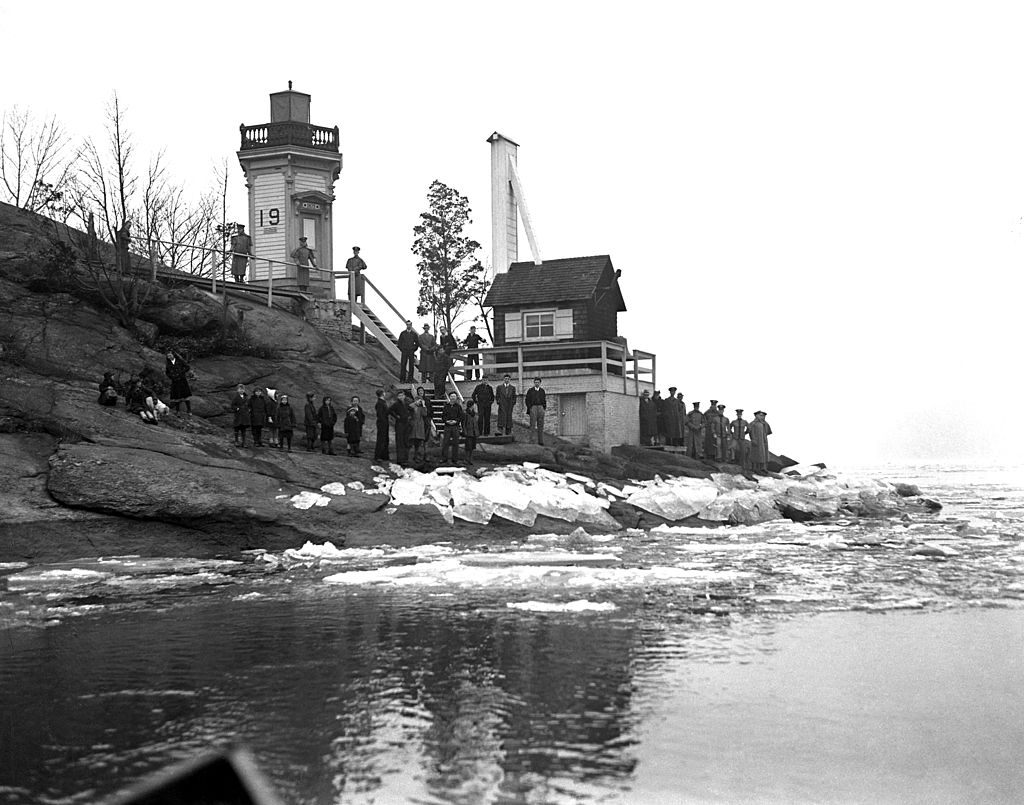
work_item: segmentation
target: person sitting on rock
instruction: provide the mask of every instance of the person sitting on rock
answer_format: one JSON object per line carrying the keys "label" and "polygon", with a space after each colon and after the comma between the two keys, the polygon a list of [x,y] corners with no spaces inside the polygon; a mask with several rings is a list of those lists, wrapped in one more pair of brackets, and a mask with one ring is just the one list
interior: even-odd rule
{"label": "person sitting on rock", "polygon": [[129,411],[139,415],[143,422],[154,425],[159,424],[156,412],[156,400],[143,385],[141,380],[136,377],[131,380],[126,397],[126,405]]}
{"label": "person sitting on rock", "polygon": [[262,436],[262,430],[268,423],[270,416],[270,409],[262,388],[256,386],[248,403],[250,415],[250,424],[252,431],[254,447],[263,447]]}
{"label": "person sitting on rock", "polygon": [[318,411],[318,422],[320,426],[320,430],[321,450],[322,454],[335,455],[332,444],[334,437],[334,429],[337,422],[337,414],[333,406],[333,401],[331,396],[327,395],[323,397],[323,402]]}
{"label": "person sitting on rock", "polygon": [[357,396],[352,396],[348,410],[347,408],[343,425],[347,443],[347,453],[351,456],[361,456],[360,444],[363,426],[365,422],[365,415]]}
{"label": "person sitting on rock", "polygon": [[119,396],[119,390],[111,372],[105,372],[103,379],[99,385],[99,397],[97,401],[100,405],[109,407],[116,406]]}
{"label": "person sitting on rock", "polygon": [[236,394],[231,401],[231,406],[234,416],[233,425],[235,446],[246,447],[246,432],[251,424],[251,417],[249,405],[249,397],[243,384],[239,384],[236,389]]}
{"label": "person sitting on rock", "polygon": [[292,452],[292,439],[296,421],[295,412],[291,405],[287,394],[278,394],[277,406],[274,419],[278,430],[278,444],[281,449],[287,448],[287,452]]}
{"label": "person sitting on rock", "polygon": [[166,355],[165,373],[170,381],[170,390],[169,394],[171,409],[177,414],[180,410],[180,405],[184,401],[187,415],[191,416],[191,405],[190,398],[192,394],[188,377],[190,370],[189,364],[184,361],[178,353],[169,349]]}

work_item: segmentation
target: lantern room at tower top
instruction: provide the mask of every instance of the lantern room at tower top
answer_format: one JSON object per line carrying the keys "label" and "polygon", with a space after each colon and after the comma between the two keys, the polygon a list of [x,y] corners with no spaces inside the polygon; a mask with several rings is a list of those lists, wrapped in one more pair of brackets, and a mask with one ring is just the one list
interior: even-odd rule
{"label": "lantern room at tower top", "polygon": [[333,264],[333,219],[334,185],[340,175],[342,164],[339,142],[339,129],[313,125],[310,121],[311,95],[292,90],[290,81],[288,90],[270,94],[270,123],[240,126],[241,142],[237,157],[245,175],[249,202],[249,229],[253,242],[252,251],[262,259],[253,260],[251,284],[266,285],[272,275],[275,289],[298,289],[297,270],[289,255],[300,245],[299,237],[306,237],[308,246],[315,252],[318,271],[310,271],[309,294],[322,298],[334,299]]}

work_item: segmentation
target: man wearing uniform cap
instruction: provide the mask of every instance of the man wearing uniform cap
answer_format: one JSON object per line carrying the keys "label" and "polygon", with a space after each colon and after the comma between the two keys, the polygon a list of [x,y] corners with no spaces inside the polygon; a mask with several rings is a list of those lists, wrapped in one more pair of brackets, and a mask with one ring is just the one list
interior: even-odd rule
{"label": "man wearing uniform cap", "polygon": [[711,400],[709,407],[704,413],[704,420],[703,451],[704,457],[711,459],[716,459],[716,444],[715,440],[717,409],[717,400]]}
{"label": "man wearing uniform cap", "polygon": [[666,444],[677,446],[681,444],[682,430],[682,422],[685,415],[685,410],[681,408],[680,402],[676,397],[677,387],[670,387],[668,396],[663,403],[662,413],[663,425],[666,437]]}
{"label": "man wearing uniform cap", "polygon": [[773,432],[770,426],[766,421],[766,412],[760,410],[755,412],[755,420],[748,425],[748,431],[751,437],[750,462],[754,471],[767,471],[767,463],[769,459],[768,436]]}
{"label": "man wearing uniform cap", "polygon": [[722,461],[727,461],[731,460],[729,453],[729,421],[725,413],[726,406],[722,404],[717,405],[716,431],[715,435],[716,445],[716,452],[717,460]]}
{"label": "man wearing uniform cap", "polygon": [[307,242],[308,240],[306,236],[301,236],[299,239],[300,246],[291,252],[291,258],[296,261],[296,270],[297,284],[300,291],[304,292],[308,291],[310,272],[310,266],[316,267],[316,263],[314,250],[308,247]]}
{"label": "man wearing uniform cap", "polygon": [[352,246],[353,256],[346,261],[346,269],[349,273],[350,281],[350,287],[354,293],[355,301],[364,301],[365,295],[365,280],[362,276],[362,272],[368,269],[364,260],[360,256],[360,247]]}
{"label": "man wearing uniform cap", "polygon": [[685,438],[687,455],[692,458],[703,458],[703,435],[705,422],[704,416],[699,409],[700,401],[692,402],[693,408],[686,416],[686,431]]}
{"label": "man wearing uniform cap", "polygon": [[730,425],[730,433],[734,459],[737,462],[745,469],[749,469],[749,443],[746,439],[748,432],[749,423],[742,417],[743,409],[735,409],[737,417]]}

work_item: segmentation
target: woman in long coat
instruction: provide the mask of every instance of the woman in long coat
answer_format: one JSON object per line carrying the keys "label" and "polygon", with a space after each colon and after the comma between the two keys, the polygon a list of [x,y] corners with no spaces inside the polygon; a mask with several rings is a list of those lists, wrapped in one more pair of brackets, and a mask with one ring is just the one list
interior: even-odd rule
{"label": "woman in long coat", "polygon": [[420,349],[420,355],[419,366],[421,374],[421,382],[425,382],[429,379],[432,379],[435,363],[434,358],[434,354],[437,344],[435,337],[430,332],[429,325],[423,324],[423,331],[418,337],[418,341]]}
{"label": "woman in long coat", "polygon": [[181,402],[185,403],[187,415],[191,415],[191,406],[190,399],[192,392],[188,379],[190,367],[174,350],[168,350],[166,357],[165,373],[170,381],[170,400],[171,408],[177,413],[180,409]]}
{"label": "woman in long coat", "polygon": [[410,441],[413,448],[413,455],[412,459],[415,466],[421,466],[425,460],[425,445],[430,433],[430,410],[424,397],[418,396],[412,403],[410,421]]}
{"label": "woman in long coat", "polygon": [[335,455],[332,445],[334,437],[334,428],[337,422],[337,414],[333,406],[331,396],[324,396],[322,404],[318,412],[318,418],[320,426],[321,452],[324,454]]}
{"label": "woman in long coat", "polygon": [[270,413],[270,407],[268,401],[261,388],[256,387],[249,401],[250,423],[252,430],[254,446],[263,447],[262,436],[262,430],[271,418]]}

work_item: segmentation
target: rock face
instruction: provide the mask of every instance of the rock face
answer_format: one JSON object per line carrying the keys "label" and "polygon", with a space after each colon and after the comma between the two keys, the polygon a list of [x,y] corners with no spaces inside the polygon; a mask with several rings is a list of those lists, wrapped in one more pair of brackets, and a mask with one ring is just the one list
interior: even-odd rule
{"label": "rock face", "polygon": [[[578,526],[605,531],[683,522],[696,525],[761,523],[784,515],[798,520],[842,515],[887,516],[910,509],[923,511],[939,504],[887,485],[853,487],[816,467],[797,477],[743,477],[739,469],[637,447],[618,447],[610,456],[558,441],[538,447],[520,427],[512,445],[482,445],[475,459],[491,468],[483,477],[383,472],[370,460],[327,457],[302,451],[301,411],[306,390],[333,396],[341,409],[356,394],[368,415],[363,437],[366,452],[375,438],[374,390],[396,383],[396,363],[378,346],[361,346],[328,337],[298,316],[262,305],[242,291],[229,296],[227,317],[261,357],[219,356],[193,359],[193,417],[171,414],[158,426],[147,425],[120,406],[108,408],[97,405],[98,383],[106,370],[123,380],[147,366],[162,380],[165,359],[87,299],[45,289],[49,279],[30,255],[39,255],[60,227],[0,206],[0,409],[0,559],[46,559],[128,553],[202,556],[232,554],[249,547],[276,550],[329,541],[338,545],[522,538],[532,532],[569,533]],[[238,383],[289,392],[299,418],[293,451],[237,449],[231,442],[229,401]],[[223,319],[222,301],[199,289],[157,290],[143,316],[148,336],[201,336],[217,329]],[[316,502],[302,509],[295,499]]]}

